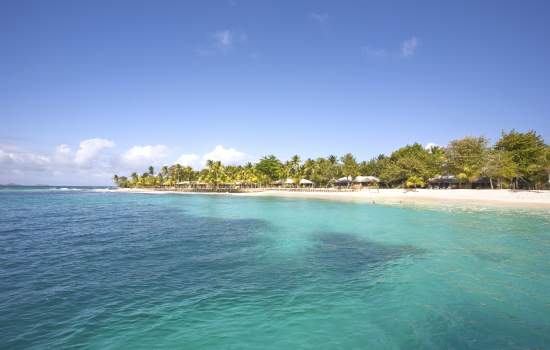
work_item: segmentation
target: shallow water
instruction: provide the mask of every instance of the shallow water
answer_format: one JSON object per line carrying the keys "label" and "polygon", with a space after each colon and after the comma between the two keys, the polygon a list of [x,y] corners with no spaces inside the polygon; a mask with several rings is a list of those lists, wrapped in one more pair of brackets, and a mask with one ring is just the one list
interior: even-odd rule
{"label": "shallow water", "polygon": [[0,194],[0,348],[177,349],[338,349],[415,349],[477,349],[550,348],[550,211],[499,209],[436,209],[277,198],[113,193],[103,189],[2,188]]}

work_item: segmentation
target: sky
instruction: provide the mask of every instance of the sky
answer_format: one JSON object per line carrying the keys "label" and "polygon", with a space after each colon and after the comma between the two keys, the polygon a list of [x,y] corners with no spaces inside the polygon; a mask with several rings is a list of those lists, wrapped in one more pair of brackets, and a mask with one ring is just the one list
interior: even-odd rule
{"label": "sky", "polygon": [[248,1],[241,0],[197,1],[65,1],[1,0],[0,5],[0,183],[71,185],[109,185],[114,172],[120,175],[144,171],[147,166],[180,163],[200,168],[208,158],[232,164],[254,161],[269,153],[286,160],[296,153],[304,158],[352,153],[361,161],[412,143],[445,145],[451,140],[468,135],[488,137],[494,143],[503,130],[535,130],[550,143],[550,2],[546,1]]}

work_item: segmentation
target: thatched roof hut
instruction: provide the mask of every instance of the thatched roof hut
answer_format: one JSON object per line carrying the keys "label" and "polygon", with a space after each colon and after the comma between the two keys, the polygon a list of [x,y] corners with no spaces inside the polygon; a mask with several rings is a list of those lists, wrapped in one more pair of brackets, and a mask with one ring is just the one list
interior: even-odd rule
{"label": "thatched roof hut", "polygon": [[352,181],[355,183],[364,184],[375,183],[379,183],[380,181],[380,179],[376,177],[372,176],[358,176]]}
{"label": "thatched roof hut", "polygon": [[338,179],[335,180],[334,184],[337,186],[347,186],[351,184],[353,180],[354,179],[350,176],[346,176],[348,177],[342,177]]}

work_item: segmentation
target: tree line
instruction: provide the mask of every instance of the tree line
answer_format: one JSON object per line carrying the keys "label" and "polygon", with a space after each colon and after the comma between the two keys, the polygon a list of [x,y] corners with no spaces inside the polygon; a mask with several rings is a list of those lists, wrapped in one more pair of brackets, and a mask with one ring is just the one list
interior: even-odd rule
{"label": "tree line", "polygon": [[550,148],[536,131],[520,132],[513,130],[509,132],[503,132],[500,138],[494,145],[490,145],[488,138],[470,136],[451,141],[446,147],[435,146],[426,148],[417,143],[399,148],[389,155],[382,154],[370,160],[359,162],[350,152],[341,157],[332,155],[303,161],[297,154],[285,163],[273,155],[264,156],[256,164],[248,163],[244,165],[225,165],[218,161],[208,160],[205,167],[200,170],[178,164],[161,167],[157,174],[152,165],[144,174],[132,173],[130,177],[114,175],[113,181],[120,187],[138,187],[173,186],[179,183],[196,182],[217,186],[224,184],[239,184],[245,186],[269,186],[275,181],[290,178],[296,183],[303,178],[313,181],[316,187],[324,187],[331,186],[337,178],[364,175],[377,176],[383,185],[389,187],[426,187],[429,179],[439,175],[452,175],[462,187],[481,178],[488,179],[492,188],[517,188],[540,189],[549,187],[550,165]]}

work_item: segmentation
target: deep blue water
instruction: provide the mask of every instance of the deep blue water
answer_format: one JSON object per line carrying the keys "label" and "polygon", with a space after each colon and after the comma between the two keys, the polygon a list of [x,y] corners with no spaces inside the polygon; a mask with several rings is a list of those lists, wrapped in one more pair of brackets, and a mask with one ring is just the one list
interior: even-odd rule
{"label": "deep blue water", "polygon": [[91,189],[1,188],[0,199],[0,349],[50,349],[71,348],[104,349],[506,349],[550,348],[550,211],[404,207],[321,201],[198,195],[157,195],[116,193]]}

